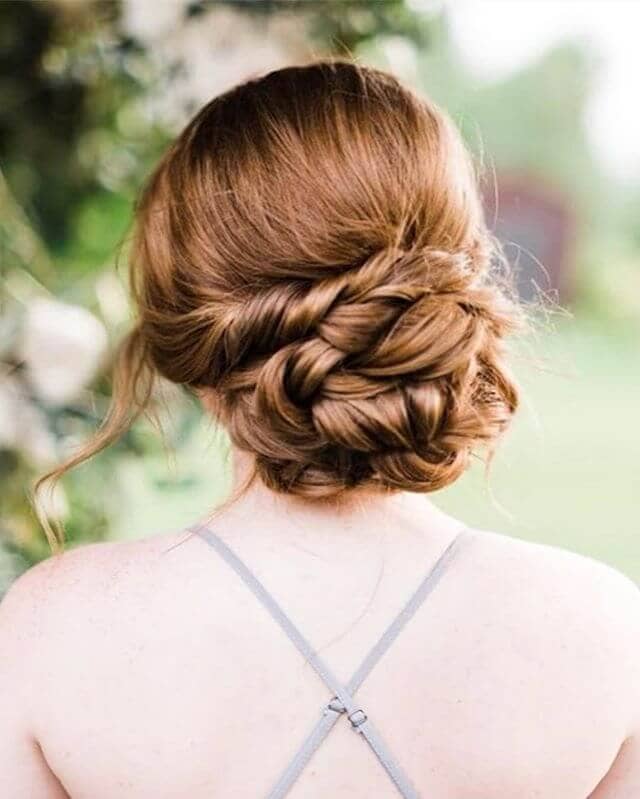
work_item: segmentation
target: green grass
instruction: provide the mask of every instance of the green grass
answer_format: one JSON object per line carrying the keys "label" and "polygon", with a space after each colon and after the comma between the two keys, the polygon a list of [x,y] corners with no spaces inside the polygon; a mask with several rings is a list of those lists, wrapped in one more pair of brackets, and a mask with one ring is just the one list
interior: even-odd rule
{"label": "green grass", "polygon": [[[484,478],[484,465],[479,461],[454,485],[431,496],[446,511],[475,526],[534,541],[562,546],[609,563],[640,582],[640,338],[636,330],[616,331],[580,320],[563,320],[534,342],[530,341],[512,365],[523,390],[525,399],[512,427],[495,456],[487,488]],[[172,478],[165,463],[131,461],[124,466],[123,489],[126,498],[115,522],[115,536],[133,537],[180,528],[200,517],[224,495],[228,485],[228,471],[221,456],[224,447],[205,424],[177,456]],[[536,367],[530,359],[544,357],[544,368]],[[156,487],[159,474],[164,479],[161,488]]]}

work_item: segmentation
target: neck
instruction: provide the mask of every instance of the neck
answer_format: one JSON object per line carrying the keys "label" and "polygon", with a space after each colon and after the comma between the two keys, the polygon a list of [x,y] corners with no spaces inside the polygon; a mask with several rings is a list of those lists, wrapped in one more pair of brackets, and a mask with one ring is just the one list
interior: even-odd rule
{"label": "neck", "polygon": [[[229,523],[242,522],[242,530],[254,529],[261,534],[271,530],[285,536],[290,532],[296,536],[333,538],[338,534],[343,541],[345,535],[360,539],[371,531],[390,527],[397,531],[394,535],[402,536],[402,531],[415,534],[419,530],[421,535],[459,523],[440,510],[423,494],[398,491],[391,493],[362,489],[353,491],[338,501],[312,501],[298,496],[274,492],[257,479],[228,506],[223,505],[216,516],[224,516]],[[253,459],[245,453],[233,448],[233,475],[232,496],[244,485],[252,469]]]}

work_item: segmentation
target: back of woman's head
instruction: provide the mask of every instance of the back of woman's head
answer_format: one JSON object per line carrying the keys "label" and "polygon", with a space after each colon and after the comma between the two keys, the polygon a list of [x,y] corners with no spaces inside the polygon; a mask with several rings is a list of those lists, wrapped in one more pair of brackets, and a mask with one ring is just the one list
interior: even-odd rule
{"label": "back of woman's head", "polygon": [[503,363],[503,339],[520,325],[523,316],[505,281],[496,241],[485,223],[475,171],[456,129],[445,113],[383,72],[344,61],[327,61],[279,70],[247,82],[212,100],[194,117],[157,166],[138,205],[131,266],[138,320],[120,350],[111,412],[98,436],[73,462],[86,458],[118,436],[148,403],[154,374],[209,396],[234,445],[254,455],[257,476],[272,490],[319,500],[364,487],[428,492],[444,487],[462,474],[478,444],[492,450],[518,405],[518,392]]}

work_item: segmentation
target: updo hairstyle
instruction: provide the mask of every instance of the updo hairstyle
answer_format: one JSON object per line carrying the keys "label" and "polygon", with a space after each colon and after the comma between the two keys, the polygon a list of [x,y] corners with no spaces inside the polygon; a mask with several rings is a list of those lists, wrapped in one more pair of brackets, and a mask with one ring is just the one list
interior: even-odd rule
{"label": "updo hairstyle", "polygon": [[340,59],[278,69],[214,97],[189,123],[154,170],[138,203],[130,265],[137,320],[118,351],[111,411],[94,440],[53,476],[110,444],[148,407],[157,375],[209,398],[235,446],[253,455],[254,475],[273,491],[316,500],[333,499],[360,488],[431,492],[449,485],[463,473],[480,446],[491,454],[519,404],[519,393],[505,363],[504,340],[524,322],[499,245],[485,223],[477,175],[456,127],[445,112],[383,71]]}

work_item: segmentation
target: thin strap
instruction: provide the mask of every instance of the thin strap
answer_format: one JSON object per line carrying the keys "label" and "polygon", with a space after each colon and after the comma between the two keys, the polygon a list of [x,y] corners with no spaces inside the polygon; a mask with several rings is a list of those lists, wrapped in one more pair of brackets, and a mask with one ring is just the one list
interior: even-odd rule
{"label": "thin strap", "polygon": [[[400,613],[392,621],[379,640],[372,648],[347,684],[349,692],[355,692],[401,631],[408,621],[415,613],[427,596],[434,588],[461,544],[464,536],[470,537],[470,532],[463,528],[445,550],[425,577]],[[268,799],[280,799],[285,796],[316,750],[320,746],[339,718],[340,714],[332,711],[331,705],[324,708],[320,718],[296,753],[289,765],[282,774]]]}
{"label": "thin strap", "polygon": [[322,716],[302,745],[289,766],[268,795],[268,799],[279,799],[285,796],[314,752],[322,742],[341,714],[346,712],[354,730],[362,734],[386,770],[404,799],[419,799],[417,792],[391,755],[386,745],[365,713],[357,705],[352,695],[386,651],[438,581],[463,538],[462,530],[449,545],[406,604],[365,658],[346,686],[342,684],[262,584],[233,551],[209,528],[196,526],[188,529],[206,540],[242,579],[334,694],[334,698],[324,707]]}
{"label": "thin strap", "polygon": [[[379,640],[371,649],[347,684],[348,691],[354,694],[429,594],[433,590],[465,538],[471,538],[470,532],[464,527],[447,547],[427,574],[402,610],[389,625]],[[327,706],[323,711],[318,721],[312,729],[279,779],[268,799],[282,799],[293,784],[340,717],[340,713]]]}
{"label": "thin strap", "polygon": [[389,625],[379,640],[371,649],[346,686],[351,692],[355,692],[366,678],[425,600],[427,596],[434,588],[468,532],[465,526],[454,538],[446,548],[400,612]]}

